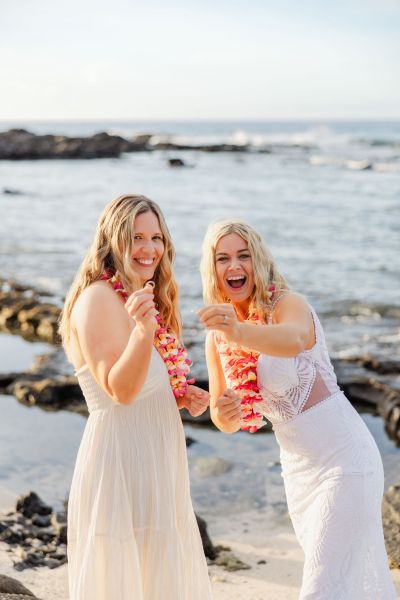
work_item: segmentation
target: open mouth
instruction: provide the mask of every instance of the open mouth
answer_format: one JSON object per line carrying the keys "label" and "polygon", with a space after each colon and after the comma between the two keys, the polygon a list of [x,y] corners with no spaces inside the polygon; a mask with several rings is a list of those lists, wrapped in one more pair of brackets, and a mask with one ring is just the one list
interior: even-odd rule
{"label": "open mouth", "polygon": [[152,266],[154,264],[155,260],[154,258],[152,259],[141,259],[135,258],[134,260],[141,266],[148,267]]}
{"label": "open mouth", "polygon": [[247,278],[245,275],[239,275],[235,276],[231,276],[226,279],[228,285],[233,289],[238,290],[242,288],[245,285]]}

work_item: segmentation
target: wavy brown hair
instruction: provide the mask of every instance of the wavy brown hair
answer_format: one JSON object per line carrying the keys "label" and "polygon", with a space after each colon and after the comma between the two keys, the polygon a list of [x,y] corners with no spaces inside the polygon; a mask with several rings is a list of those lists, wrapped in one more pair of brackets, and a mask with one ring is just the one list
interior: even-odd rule
{"label": "wavy brown hair", "polygon": [[226,220],[211,224],[208,228],[203,243],[203,250],[200,268],[202,276],[204,301],[208,304],[226,303],[228,299],[224,297],[219,288],[216,269],[215,252],[219,240],[229,234],[236,233],[247,243],[251,257],[255,284],[250,299],[249,316],[256,315],[265,318],[270,310],[272,299],[272,295],[268,288],[273,284],[275,288],[275,295],[290,288],[285,279],[278,271],[273,258],[257,231],[245,222],[238,220]]}
{"label": "wavy brown hair", "polygon": [[68,292],[61,316],[59,329],[64,346],[67,350],[70,341],[71,327],[71,313],[78,298],[84,289],[100,279],[105,270],[119,273],[126,292],[130,293],[142,287],[132,266],[132,255],[135,219],[139,215],[150,211],[154,213],[158,219],[164,243],[164,252],[155,272],[153,279],[155,283],[154,295],[163,325],[173,331],[180,338],[182,329],[181,320],[178,308],[178,287],[173,274],[172,266],[175,256],[175,252],[171,237],[160,207],[153,201],[141,195],[122,195],[107,204],[100,217],[92,244],[83,261]]}

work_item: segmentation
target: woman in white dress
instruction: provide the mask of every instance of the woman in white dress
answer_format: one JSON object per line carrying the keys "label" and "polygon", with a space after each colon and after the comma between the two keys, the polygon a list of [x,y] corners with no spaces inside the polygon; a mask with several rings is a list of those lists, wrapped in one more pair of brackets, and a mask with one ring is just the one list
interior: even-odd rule
{"label": "woman in white dress", "polygon": [[381,519],[381,502],[383,491],[383,468],[379,451],[367,427],[339,388],[328,354],[322,328],[315,312],[303,296],[290,291],[257,232],[240,221],[224,221],[209,227],[203,246],[202,271],[205,307],[199,311],[200,320],[208,330],[206,350],[210,384],[212,419],[218,428],[229,434],[242,428],[257,431],[264,417],[271,421],[280,447],[282,470],[289,511],[296,535],[305,555],[302,585],[299,599],[304,600],[395,600],[396,596],[387,561]]}
{"label": "woman in white dress", "polygon": [[90,412],[78,454],[70,494],[68,510],[68,549],[70,600],[209,600],[211,596],[208,572],[198,527],[191,503],[185,438],[178,407],[186,406],[194,416],[202,413],[208,405],[208,394],[187,381],[188,362],[179,341],[181,330],[177,301],[178,292],[172,271],[174,251],[169,233],[159,206],[145,197],[125,195],[118,198],[106,206],[98,224],[93,244],[83,262],[67,297],[61,323],[61,331],[65,348],[73,364]]}

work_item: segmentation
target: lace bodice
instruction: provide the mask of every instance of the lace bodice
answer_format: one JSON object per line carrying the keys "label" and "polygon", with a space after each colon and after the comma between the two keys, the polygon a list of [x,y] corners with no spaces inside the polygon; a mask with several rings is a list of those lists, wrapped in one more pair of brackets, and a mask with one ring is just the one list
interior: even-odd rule
{"label": "lace bodice", "polygon": [[[269,420],[273,423],[280,423],[291,419],[310,407],[340,391],[329,356],[322,327],[317,315],[313,308],[309,305],[314,324],[315,336],[315,345],[309,350],[304,351],[293,357],[275,357],[267,355],[259,355],[257,371],[257,382],[264,400],[257,404],[257,409]],[[219,355],[227,386],[230,387],[229,371],[230,367],[229,358],[223,350],[226,343],[221,334],[216,333],[214,338]],[[283,293],[272,306],[268,324],[272,324],[273,313],[277,303],[283,297]]]}
{"label": "lace bodice", "polygon": [[[275,357],[267,355],[260,355],[257,368],[258,382],[264,401],[259,404],[260,411],[273,423],[278,423],[290,420],[305,410],[340,391],[332,364],[330,360],[322,327],[318,317],[313,308],[309,305],[314,324],[315,338],[314,346],[309,350],[304,351],[293,357]],[[272,323],[273,309],[268,322]]]}

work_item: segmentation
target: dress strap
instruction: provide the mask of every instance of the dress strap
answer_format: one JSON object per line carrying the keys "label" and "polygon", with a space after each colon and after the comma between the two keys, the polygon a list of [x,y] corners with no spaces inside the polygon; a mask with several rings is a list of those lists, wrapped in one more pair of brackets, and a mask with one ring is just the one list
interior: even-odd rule
{"label": "dress strap", "polygon": [[293,292],[290,291],[292,290],[286,290],[279,294],[279,296],[275,299],[271,305],[268,318],[268,324],[272,324],[272,319],[273,313],[277,305],[282,298],[287,295]]}

